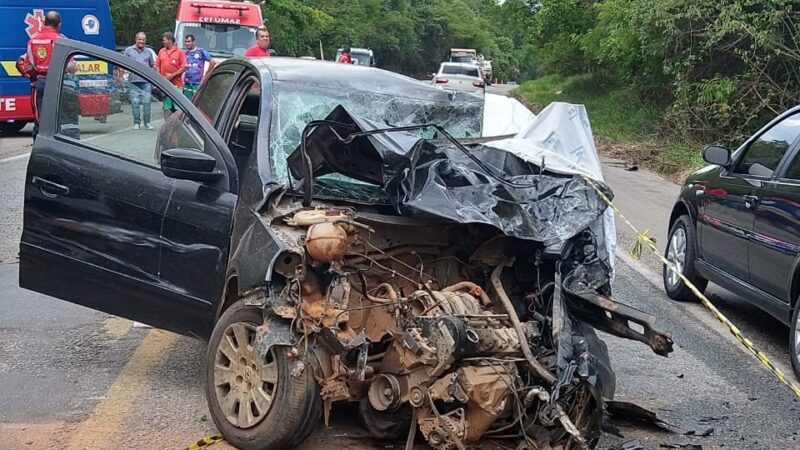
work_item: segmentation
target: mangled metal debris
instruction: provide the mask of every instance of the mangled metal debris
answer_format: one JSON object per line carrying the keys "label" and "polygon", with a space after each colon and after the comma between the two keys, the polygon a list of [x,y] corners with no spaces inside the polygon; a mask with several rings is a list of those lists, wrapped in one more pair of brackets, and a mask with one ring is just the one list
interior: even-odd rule
{"label": "mangled metal debris", "polygon": [[[615,379],[605,344],[592,328],[648,344],[660,356],[672,351],[670,336],[653,329],[653,317],[611,300],[612,261],[603,223],[605,205],[577,174],[557,172],[490,143],[464,145],[453,140],[440,128],[437,139],[423,139],[416,132],[420,127],[386,130],[386,125],[355,117],[339,106],[323,121],[312,122],[303,132],[302,143],[288,159],[288,166],[305,201],[298,204],[285,195],[271,209],[280,213],[265,218],[284,245],[268,295],[251,295],[250,301],[263,307],[266,322],[257,329],[257,350],[268,359],[271,352],[290,350],[293,378],[311,374],[317,385],[326,423],[333,402],[354,401],[374,437],[412,441],[417,429],[433,449],[461,449],[483,438],[512,439],[529,448],[594,448],[600,436],[605,400],[613,398]],[[314,405],[315,399],[296,399]]]}

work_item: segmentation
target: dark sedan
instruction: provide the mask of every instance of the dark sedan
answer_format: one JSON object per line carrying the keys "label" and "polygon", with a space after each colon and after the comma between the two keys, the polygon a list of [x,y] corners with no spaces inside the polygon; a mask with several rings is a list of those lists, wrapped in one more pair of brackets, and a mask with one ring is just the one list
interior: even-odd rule
{"label": "dark sedan", "polygon": [[[606,205],[580,174],[554,171],[480,138],[484,104],[482,96],[450,92],[376,68],[288,58],[231,59],[215,67],[191,101],[152,69],[111,51],[60,38],[52,56],[38,135],[27,168],[19,273],[22,287],[179,333],[207,338],[205,388],[211,418],[227,441],[246,450],[279,450],[297,447],[324,417],[327,423],[334,402],[353,402],[374,438],[414,441],[416,429],[434,449],[454,450],[490,435],[528,442],[533,428],[542,447],[583,448],[597,445],[607,400],[613,397],[616,381],[606,346],[594,329],[642,342],[664,357],[672,350],[671,335],[654,330],[654,317],[611,300],[611,260],[601,225]],[[79,117],[70,60],[93,67],[111,82],[115,69],[130,73],[123,86],[132,103],[103,123]],[[584,120],[563,120],[557,125],[562,133],[588,131]],[[561,105],[563,113],[579,113],[573,105]]]}
{"label": "dark sedan", "polygon": [[[736,293],[791,327],[790,340],[791,360],[796,374],[800,377],[800,315],[797,301],[800,294],[800,144],[800,106],[782,114],[756,133],[734,152],[722,147],[708,146],[703,151],[703,158],[712,165],[699,170],[688,177],[670,217],[667,257],[691,281],[702,291],[710,281]],[[672,299],[691,300],[694,296],[675,273],[665,267],[663,273],[665,290]]]}

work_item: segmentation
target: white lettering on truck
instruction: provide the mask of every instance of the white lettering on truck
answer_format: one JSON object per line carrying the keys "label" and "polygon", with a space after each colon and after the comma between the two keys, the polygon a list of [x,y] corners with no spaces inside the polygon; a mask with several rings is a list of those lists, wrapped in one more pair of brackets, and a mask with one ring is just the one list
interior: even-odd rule
{"label": "white lettering on truck", "polygon": [[212,17],[201,16],[197,19],[201,22],[215,23],[234,24],[240,24],[242,19],[234,18]]}
{"label": "white lettering on truck", "polygon": [[12,111],[16,111],[16,98],[0,98],[0,111],[6,111],[10,112]]}

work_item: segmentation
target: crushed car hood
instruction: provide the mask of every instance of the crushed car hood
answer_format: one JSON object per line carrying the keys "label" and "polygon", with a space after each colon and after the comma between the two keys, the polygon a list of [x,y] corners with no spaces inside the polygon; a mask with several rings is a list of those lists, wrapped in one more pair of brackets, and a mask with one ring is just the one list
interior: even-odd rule
{"label": "crushed car hood", "polygon": [[[303,179],[309,169],[314,173],[316,194],[359,199],[359,191],[370,191],[370,186],[379,188],[383,202],[390,204],[400,214],[414,217],[443,219],[460,223],[478,223],[494,226],[508,236],[554,244],[569,239],[601,218],[607,206],[580,174],[599,174],[599,161],[594,153],[596,165],[584,164],[585,170],[575,170],[559,152],[537,144],[534,151],[525,148],[537,138],[539,119],[513,139],[487,143],[460,145],[447,139],[424,139],[410,131],[390,131],[367,135],[363,132],[388,129],[385,125],[352,115],[341,106],[330,113],[324,126],[316,126],[308,135],[305,148],[307,159],[303,157],[302,143],[288,158],[289,169],[295,178]],[[562,114],[576,115],[573,105],[560,104]],[[569,135],[569,121],[556,125]],[[544,111],[542,115],[552,125],[553,115]],[[606,195],[612,197],[611,191],[602,184]],[[602,183],[602,177],[591,177]],[[585,153],[594,151],[591,145]],[[550,167],[550,160],[557,163]]]}

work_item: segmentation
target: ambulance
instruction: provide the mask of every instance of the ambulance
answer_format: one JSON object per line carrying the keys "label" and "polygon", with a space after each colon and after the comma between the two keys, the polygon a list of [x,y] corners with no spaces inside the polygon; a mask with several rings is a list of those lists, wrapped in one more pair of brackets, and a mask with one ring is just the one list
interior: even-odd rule
{"label": "ambulance", "polygon": [[216,59],[226,59],[235,56],[242,56],[248,48],[255,44],[257,30],[264,26],[260,5],[245,1],[245,2],[203,0],[181,0],[177,13],[175,33],[177,45],[183,46],[184,37],[189,34],[194,35],[197,46],[206,50]]}
{"label": "ambulance", "polygon": [[[115,49],[114,32],[108,0],[1,0],[0,5],[0,47],[0,134],[11,134],[19,131],[28,123],[34,120],[34,113],[31,101],[29,80],[16,69],[16,61],[26,50],[27,43],[31,36],[43,28],[45,14],[51,10],[59,11],[62,19],[61,32],[67,37],[110,49]],[[109,85],[107,76],[113,70],[104,62],[76,58],[77,68],[75,78],[81,115],[104,120],[114,107],[110,97],[114,87]]]}

